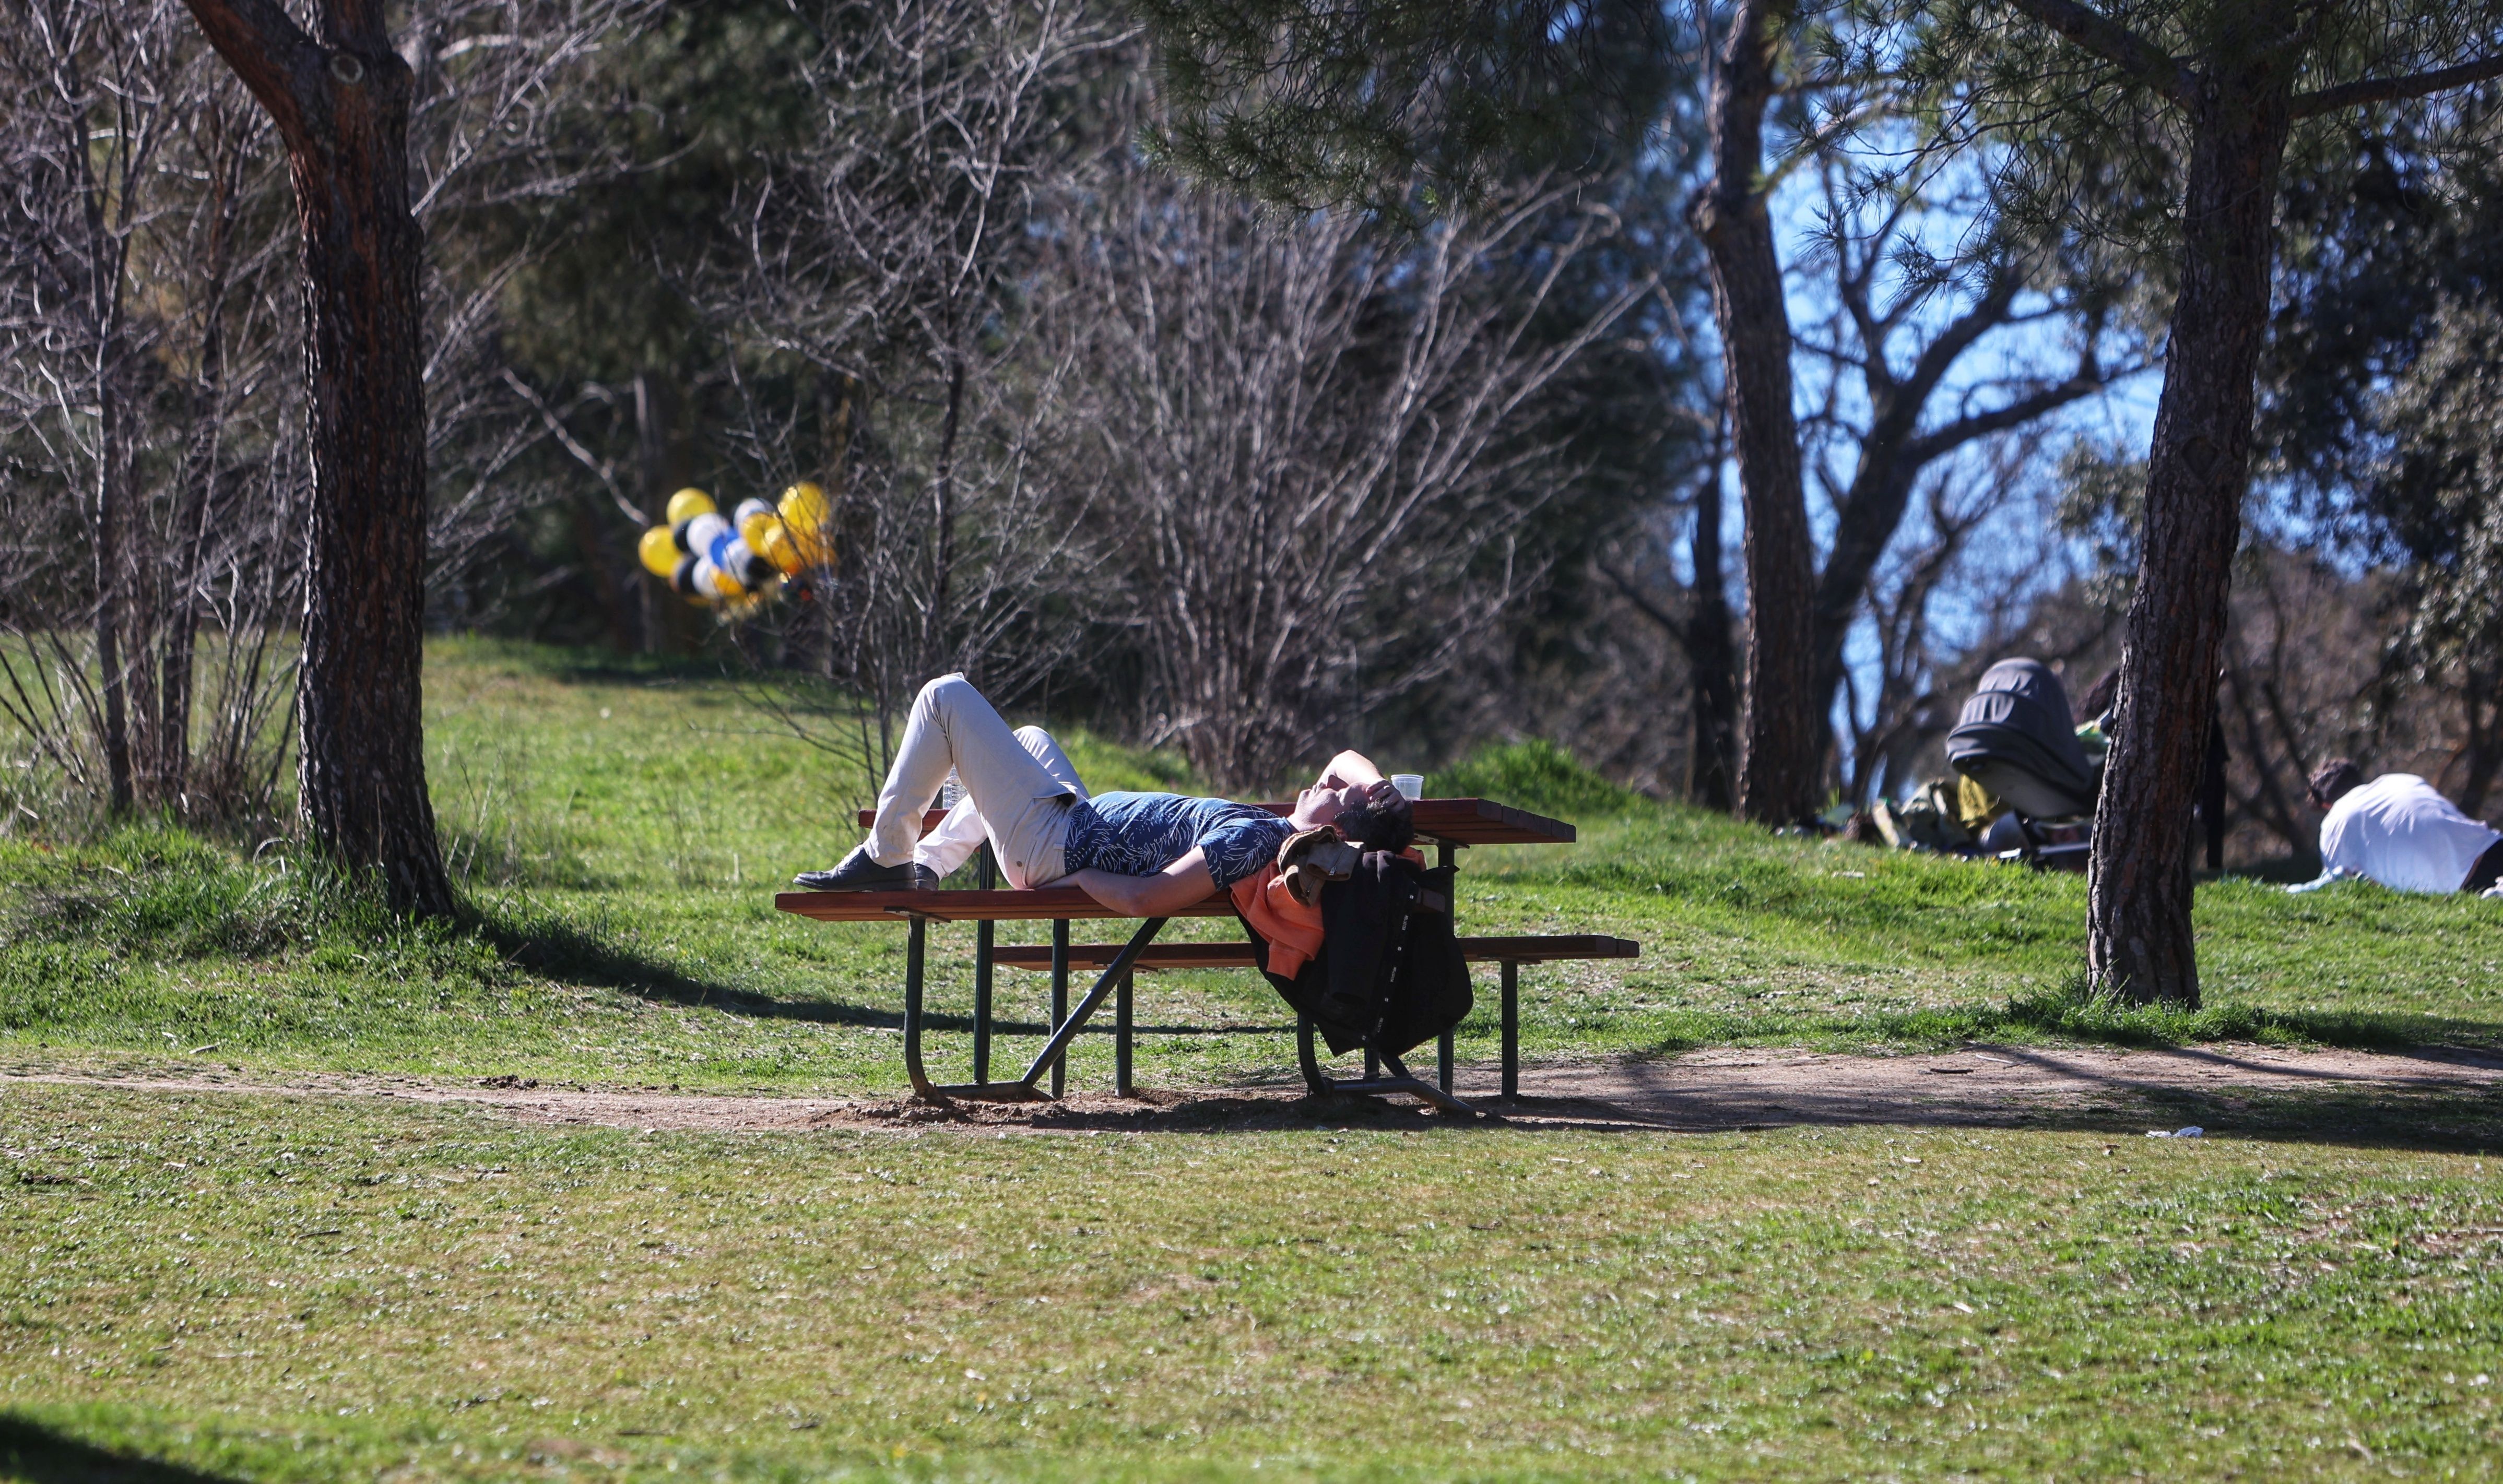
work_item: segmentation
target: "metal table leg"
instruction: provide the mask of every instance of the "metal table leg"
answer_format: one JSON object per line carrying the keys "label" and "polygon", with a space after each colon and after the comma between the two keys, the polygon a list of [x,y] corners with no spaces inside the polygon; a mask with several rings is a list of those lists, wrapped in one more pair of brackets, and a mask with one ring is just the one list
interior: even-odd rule
{"label": "metal table leg", "polygon": [[1298,1013],[1297,1047],[1299,1062],[1309,1092],[1317,1096],[1336,1093],[1358,1095],[1406,1093],[1448,1112],[1473,1115],[1477,1110],[1452,1094],[1447,1083],[1439,1088],[1411,1076],[1395,1057],[1385,1058],[1394,1075],[1384,1077],[1370,1071],[1362,1080],[1335,1081],[1321,1069],[1315,1047],[1315,1028],[1309,1016]]}
{"label": "metal table leg", "polygon": [[[995,925],[987,919],[977,924],[976,950],[973,1063],[973,1081],[978,1084],[989,1081],[993,1011]],[[994,889],[996,872],[992,850],[987,841],[979,848],[979,887],[986,891]]]}
{"label": "metal table leg", "polygon": [[1397,1057],[1384,1054],[1379,1059],[1388,1075],[1368,1075],[1360,1080],[1335,1081],[1318,1073],[1317,1065],[1307,1072],[1308,1083],[1318,1074],[1320,1081],[1314,1091],[1359,1095],[1406,1093],[1449,1113],[1473,1114],[1478,1111],[1447,1090],[1415,1077]]}
{"label": "metal table leg", "polygon": [[1115,1004],[1115,1091],[1118,1096],[1128,1096],[1134,1094],[1133,1075],[1134,972],[1125,972],[1118,983]]}
{"label": "metal table leg", "polygon": [[1518,1099],[1519,1056],[1518,1051],[1518,986],[1517,963],[1505,961],[1501,965],[1501,1096],[1507,1100]]}
{"label": "metal table leg", "polygon": [[1072,1013],[1065,1009],[1070,953],[1068,920],[1053,922],[1054,1026],[1046,1044],[1021,1078],[1014,1082],[978,1081],[958,1085],[935,1085],[925,1071],[921,1043],[923,1025],[928,917],[911,913],[908,951],[905,1024],[907,1072],[918,1096],[940,1102],[953,1098],[1018,1101],[1045,1098],[1036,1086],[1047,1070],[1051,1074],[1054,1098],[1065,1091],[1065,1058],[1069,1044],[1109,996],[1119,995],[1115,1075],[1121,1092],[1131,1092],[1133,1012],[1133,977],[1137,961],[1169,920],[1161,918],[1147,919]]}
{"label": "metal table leg", "polygon": [[[1137,960],[1169,920],[1162,918],[1148,919],[1114,959],[1073,1013],[1059,1020],[1048,1042],[1020,1081],[1030,1090],[1048,1068],[1055,1071],[1073,1038],[1121,982],[1132,973]],[[1056,957],[1066,957],[1064,945]],[[1059,925],[1064,935],[1066,923]]]}
{"label": "metal table leg", "polygon": [[935,1088],[925,1071],[921,1046],[925,961],[928,919],[915,914],[910,919],[908,943],[904,1029],[906,1064],[909,1078],[916,1093],[924,1097],[935,1096]]}
{"label": "metal table leg", "polygon": [[[1050,1023],[1055,1032],[1068,1017],[1070,926],[1067,920],[1054,920],[1052,930]],[[1051,1064],[1050,1094],[1055,1099],[1065,1094],[1065,1065],[1056,1058]]]}

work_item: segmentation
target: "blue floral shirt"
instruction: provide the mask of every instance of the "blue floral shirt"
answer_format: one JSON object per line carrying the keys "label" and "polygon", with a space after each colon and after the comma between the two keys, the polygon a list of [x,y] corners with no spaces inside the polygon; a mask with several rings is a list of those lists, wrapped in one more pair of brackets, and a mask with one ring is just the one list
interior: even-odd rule
{"label": "blue floral shirt", "polygon": [[1162,793],[1110,792],[1074,803],[1064,852],[1065,868],[1072,872],[1092,868],[1127,876],[1156,875],[1195,847],[1201,849],[1217,888],[1222,891],[1270,862],[1294,828],[1288,821],[1255,805]]}

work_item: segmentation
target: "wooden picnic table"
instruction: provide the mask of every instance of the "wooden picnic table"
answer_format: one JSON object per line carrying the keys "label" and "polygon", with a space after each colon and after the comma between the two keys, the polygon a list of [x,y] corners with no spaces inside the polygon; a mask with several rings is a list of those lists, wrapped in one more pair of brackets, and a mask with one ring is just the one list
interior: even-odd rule
{"label": "wooden picnic table", "polygon": [[[776,895],[776,908],[820,922],[909,922],[904,1032],[907,1071],[918,1095],[935,1099],[1028,1100],[1063,1095],[1065,1049],[1109,995],[1116,994],[1115,1086],[1124,1095],[1131,1091],[1132,974],[1138,968],[1244,966],[1253,962],[1248,943],[1149,946],[1171,917],[1232,917],[1231,897],[1223,890],[1165,917],[1146,919],[1125,945],[1071,945],[1070,922],[1122,918],[1073,886],[1012,891],[992,889],[993,864],[986,845],[980,854],[980,888],[856,893],[788,892]],[[973,1083],[940,1086],[927,1075],[921,1046],[927,926],[934,921],[977,923]],[[1417,800],[1411,809],[1418,838],[1437,846],[1440,864],[1453,864],[1456,849],[1476,845],[1573,843],[1574,826],[1492,800],[1472,797]],[[1003,962],[1018,967],[1049,967],[1052,991],[1052,1029],[1044,1050],[1017,1082],[991,1082],[989,1072],[994,969]],[[1517,1096],[1517,964],[1573,959],[1637,957],[1637,943],[1594,934],[1564,937],[1463,939],[1463,952],[1470,960],[1502,964],[1503,1096]],[[1311,1023],[1299,1015],[1299,1055],[1309,1083],[1351,1093],[1404,1091],[1459,1110],[1467,1106],[1452,1096],[1452,1036],[1446,1031],[1438,1045],[1439,1087],[1430,1088],[1392,1063],[1399,1076],[1380,1079],[1369,1051],[1366,1078],[1334,1082],[1320,1075],[1313,1050]],[[1006,921],[1051,922],[1050,947],[997,949],[993,925]],[[1095,985],[1073,1012],[1066,1001],[1070,969],[1080,965],[1103,970]],[[1281,817],[1293,812],[1290,802],[1260,805]],[[925,815],[925,833],[943,818],[943,810]],[[859,813],[864,828],[874,822],[873,810]],[[1038,1085],[1049,1074],[1049,1094]]]}

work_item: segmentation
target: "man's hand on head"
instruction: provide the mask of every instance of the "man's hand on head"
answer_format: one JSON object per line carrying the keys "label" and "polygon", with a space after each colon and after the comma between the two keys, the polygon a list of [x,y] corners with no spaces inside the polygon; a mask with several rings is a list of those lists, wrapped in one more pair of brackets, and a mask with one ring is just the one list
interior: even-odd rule
{"label": "man's hand on head", "polygon": [[1411,801],[1387,780],[1365,785],[1353,785],[1341,791],[1341,813],[1370,808],[1378,813],[1395,817],[1405,816],[1410,812]]}
{"label": "man's hand on head", "polygon": [[1328,821],[1342,840],[1364,849],[1401,849],[1413,834],[1411,802],[1387,782],[1376,785],[1354,786],[1342,792],[1342,809]]}
{"label": "man's hand on head", "polygon": [[1385,779],[1370,783],[1332,787],[1316,786],[1302,791],[1289,820],[1298,831],[1330,825],[1345,838],[1347,831],[1338,823],[1342,815],[1369,808],[1383,814],[1404,818],[1411,812],[1411,802]]}

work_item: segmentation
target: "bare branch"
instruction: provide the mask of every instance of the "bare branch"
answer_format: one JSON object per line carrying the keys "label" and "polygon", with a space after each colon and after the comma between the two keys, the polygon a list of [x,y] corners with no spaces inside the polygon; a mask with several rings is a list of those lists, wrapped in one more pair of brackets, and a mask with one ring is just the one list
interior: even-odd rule
{"label": "bare branch", "polygon": [[2086,367],[2069,380],[2040,389],[1987,412],[1962,417],[1917,437],[1908,447],[1907,455],[1924,461],[1937,457],[1974,440],[2027,424],[2059,408],[2107,388],[2112,379]]}
{"label": "bare branch", "polygon": [[508,366],[501,371],[501,380],[536,411],[547,432],[575,459],[599,479],[622,517],[635,529],[642,529],[646,519],[642,511],[625,495],[615,477],[613,465],[596,455],[573,435],[554,410]]}

